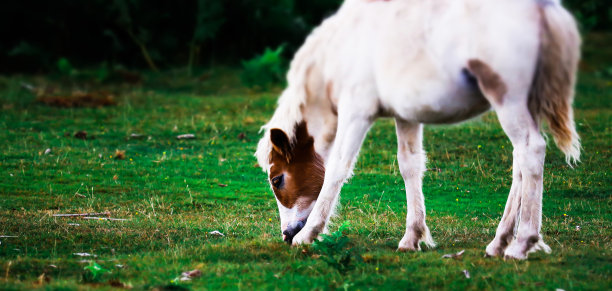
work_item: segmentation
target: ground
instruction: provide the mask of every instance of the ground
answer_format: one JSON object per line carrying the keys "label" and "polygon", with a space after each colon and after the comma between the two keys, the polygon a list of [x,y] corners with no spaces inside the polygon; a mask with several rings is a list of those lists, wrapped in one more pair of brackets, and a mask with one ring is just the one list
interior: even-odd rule
{"label": "ground", "polygon": [[[272,114],[279,89],[259,93],[239,87],[234,69],[211,69],[200,79],[179,78],[171,74],[146,76],[144,85],[99,85],[114,93],[118,105],[98,108],[57,108],[36,102],[34,94],[22,88],[22,84],[98,90],[96,86],[55,78],[31,76],[0,77],[0,140],[0,289],[77,289],[129,287],[137,288],[244,289],[444,289],[609,289],[612,285],[611,173],[612,75],[610,56],[600,44],[611,38],[593,36],[585,56],[575,103],[577,127],[583,142],[582,162],[571,169],[550,139],[544,175],[543,237],[553,250],[552,254],[534,253],[525,262],[484,257],[485,246],[493,238],[511,183],[511,145],[492,112],[459,125],[426,127],[424,139],[429,161],[424,181],[428,223],[438,247],[416,253],[397,253],[396,248],[405,228],[405,196],[396,161],[393,122],[380,119],[367,136],[353,177],[343,189],[339,214],[330,229],[335,232],[342,221],[351,222],[345,233],[354,258],[344,272],[325,261],[313,247],[291,247],[282,242],[276,204],[263,173],[253,157],[260,127]],[[57,217],[53,214],[105,212],[124,221]],[[202,270],[202,275],[189,281],[176,280],[183,271]],[[94,261],[109,272],[83,269]],[[466,250],[460,258],[443,259],[442,255]],[[178,140],[176,135],[193,133],[196,139]],[[78,131],[87,131],[86,140],[73,137]],[[75,253],[88,253],[96,256],[80,256]],[[217,230],[226,236],[212,235]]]}

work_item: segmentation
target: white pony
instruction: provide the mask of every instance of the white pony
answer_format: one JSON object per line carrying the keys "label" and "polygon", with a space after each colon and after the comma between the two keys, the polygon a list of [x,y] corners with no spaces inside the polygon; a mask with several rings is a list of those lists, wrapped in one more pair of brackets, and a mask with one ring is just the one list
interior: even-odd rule
{"label": "white pony", "polygon": [[420,250],[420,241],[432,248],[435,244],[426,225],[422,181],[426,158],[422,145],[423,124],[453,123],[471,118],[492,108],[513,145],[513,180],[504,213],[494,239],[486,248],[486,255],[525,259],[528,252],[539,250],[550,251],[540,235],[543,185],[543,171],[546,143],[540,132],[540,121],[547,121],[557,146],[565,153],[569,165],[579,160],[580,144],[575,128],[571,105],[581,41],[574,18],[555,0],[346,0],[337,13],[312,32],[293,59],[288,76],[288,86],[281,96],[272,119],[263,128],[265,132],[256,152],[259,164],[267,173],[278,203],[284,240],[294,245],[310,243],[326,229],[329,219],[335,209],[342,185],[350,176],[362,142],[374,120],[379,117],[393,117],[396,123],[399,168],[405,183],[407,202],[406,231],[399,244],[399,250]]}

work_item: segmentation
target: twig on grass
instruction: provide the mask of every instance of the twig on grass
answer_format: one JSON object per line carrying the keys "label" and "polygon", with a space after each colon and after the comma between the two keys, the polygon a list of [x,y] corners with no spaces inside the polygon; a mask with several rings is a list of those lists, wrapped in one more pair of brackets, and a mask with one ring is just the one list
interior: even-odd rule
{"label": "twig on grass", "polygon": [[462,250],[456,253],[450,254],[446,254],[441,257],[443,258],[451,258],[456,259],[461,258],[463,254],[465,251],[466,250]]}
{"label": "twig on grass", "polygon": [[196,135],[188,133],[190,134],[182,134],[177,136],[176,139],[180,140],[185,139],[195,139],[195,136]]}
{"label": "twig on grass", "polygon": [[101,220],[118,221],[126,221],[130,219],[109,218],[111,217],[102,217],[86,216],[87,217],[83,217],[83,219],[96,220]]}
{"label": "twig on grass", "polygon": [[5,276],[5,282],[8,282],[10,268],[12,264],[12,261],[9,261],[7,264],[7,266]]}
{"label": "twig on grass", "polygon": [[105,216],[110,217],[111,213],[108,211],[100,213],[87,213],[69,214],[53,214],[53,217],[82,217],[101,216]]}

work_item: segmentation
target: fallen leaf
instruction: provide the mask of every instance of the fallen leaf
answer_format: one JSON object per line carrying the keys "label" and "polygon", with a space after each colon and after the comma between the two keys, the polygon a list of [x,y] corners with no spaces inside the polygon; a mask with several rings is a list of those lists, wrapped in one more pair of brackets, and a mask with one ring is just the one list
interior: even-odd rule
{"label": "fallen leaf", "polygon": [[366,263],[367,263],[373,260],[373,255],[371,254],[365,254],[361,256],[363,261]]}
{"label": "fallen leaf", "polygon": [[452,258],[456,259],[461,258],[463,254],[465,251],[466,250],[462,250],[458,252],[453,254],[446,254],[441,257],[443,258]]}
{"label": "fallen leaf", "polygon": [[246,138],[246,134],[243,132],[242,132],[236,137],[240,140],[244,140]]}
{"label": "fallen leaf", "polygon": [[111,286],[116,288],[131,289],[132,289],[132,286],[128,284],[125,284],[119,281],[119,280],[113,279],[115,280],[109,280],[108,283]]}
{"label": "fallen leaf", "polygon": [[178,135],[176,138],[180,140],[185,139],[195,139],[195,135],[193,134],[180,134],[182,135]]}
{"label": "fallen leaf", "polygon": [[76,138],[86,140],[87,138],[87,132],[85,131],[79,131],[74,134],[75,139]]}
{"label": "fallen leaf", "polygon": [[216,230],[214,231],[209,232],[210,235],[218,236],[221,237],[226,236],[224,234]]}
{"label": "fallen leaf", "polygon": [[73,255],[84,257],[97,257],[97,255],[92,254],[88,253],[84,253],[84,252],[82,253],[73,253]]}
{"label": "fallen leaf", "polygon": [[50,106],[67,108],[88,107],[99,107],[116,105],[115,96],[105,91],[93,92],[74,91],[69,95],[58,95],[53,92],[46,91],[37,93],[36,101]]}
{"label": "fallen leaf", "polygon": [[115,152],[114,159],[119,160],[121,160],[125,159],[125,151],[123,150],[116,150]]}
{"label": "fallen leaf", "polygon": [[44,273],[37,278],[37,285],[43,285],[45,283],[49,283],[51,280],[51,278],[49,277]]}
{"label": "fallen leaf", "polygon": [[128,136],[132,139],[142,139],[146,137],[145,135],[133,133]]}
{"label": "fallen leaf", "polygon": [[201,276],[202,274],[202,272],[198,269],[194,269],[196,270],[187,271],[182,273],[183,278],[184,277],[190,278],[196,278]]}
{"label": "fallen leaf", "polygon": [[225,184],[218,184],[219,187],[226,187],[229,185]]}

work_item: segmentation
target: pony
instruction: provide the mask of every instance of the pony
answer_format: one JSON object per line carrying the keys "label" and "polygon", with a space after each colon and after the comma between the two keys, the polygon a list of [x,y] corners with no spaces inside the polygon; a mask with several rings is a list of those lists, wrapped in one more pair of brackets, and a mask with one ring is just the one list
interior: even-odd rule
{"label": "pony", "polygon": [[543,175],[546,141],[541,132],[541,124],[546,121],[557,146],[565,154],[567,163],[572,166],[579,161],[581,148],[573,117],[572,105],[581,41],[574,18],[562,6],[559,0],[346,0],[336,13],[311,32],[292,60],[287,76],[287,86],[280,96],[273,116],[262,128],[263,134],[255,153],[258,163],[267,174],[278,205],[283,240],[294,245],[310,243],[327,230],[328,221],[335,211],[342,186],[352,174],[354,164],[367,132],[377,118],[395,118],[398,166],[405,184],[407,203],[406,228],[398,247],[399,251],[420,250],[421,242],[431,249],[435,243],[426,224],[422,181],[426,158],[422,144],[424,124],[448,124],[466,120],[492,109],[513,146],[512,182],[505,208],[494,238],[486,248],[486,255],[525,260],[530,252],[542,250],[550,254],[551,248],[544,243],[541,233]]}

